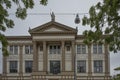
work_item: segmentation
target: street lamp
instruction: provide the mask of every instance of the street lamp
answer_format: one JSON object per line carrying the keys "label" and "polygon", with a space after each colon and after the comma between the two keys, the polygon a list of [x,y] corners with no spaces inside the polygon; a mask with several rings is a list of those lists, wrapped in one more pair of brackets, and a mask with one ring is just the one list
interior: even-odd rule
{"label": "street lamp", "polygon": [[[76,80],[76,54],[75,52],[74,59],[74,80]],[[76,23],[74,24],[79,24],[80,22],[79,14],[77,12],[76,17],[74,22]]]}
{"label": "street lamp", "polygon": [[76,23],[74,24],[79,24],[80,22],[79,14],[76,14],[76,17],[74,22]]}

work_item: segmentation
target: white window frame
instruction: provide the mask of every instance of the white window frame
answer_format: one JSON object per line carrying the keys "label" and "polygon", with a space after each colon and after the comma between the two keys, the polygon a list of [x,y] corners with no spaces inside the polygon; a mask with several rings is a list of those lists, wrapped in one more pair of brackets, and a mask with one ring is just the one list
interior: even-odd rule
{"label": "white window frame", "polygon": [[[103,52],[103,45],[101,44],[93,44],[92,51],[93,49],[93,54],[102,54]],[[95,47],[96,45],[96,49]]]}
{"label": "white window frame", "polygon": [[[17,45],[10,45],[9,48],[10,55],[18,55],[19,51],[19,46]],[[12,51],[11,49],[12,47]]]}
{"label": "white window frame", "polygon": [[[76,47],[76,53],[79,54],[86,54],[87,52],[87,48],[85,44],[78,44],[76,45],[77,49]],[[79,45],[79,49],[78,47]],[[84,50],[85,50],[85,51],[84,52]]]}
{"label": "white window frame", "polygon": [[33,45],[25,45],[25,54],[32,54],[33,52]]}

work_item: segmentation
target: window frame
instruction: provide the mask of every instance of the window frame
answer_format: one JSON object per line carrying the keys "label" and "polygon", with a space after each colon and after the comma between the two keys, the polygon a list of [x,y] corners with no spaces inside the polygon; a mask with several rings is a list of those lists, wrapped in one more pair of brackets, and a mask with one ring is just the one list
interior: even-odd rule
{"label": "window frame", "polygon": [[18,61],[9,61],[9,72],[12,73],[18,73]]}
{"label": "window frame", "polygon": [[[50,66],[49,67],[50,67],[50,73],[52,73],[52,74],[59,74],[61,72],[61,62],[59,60],[50,60]],[[55,72],[55,70],[58,70],[58,72]],[[58,64],[58,66],[56,66]],[[56,67],[57,69],[55,69]],[[53,64],[54,63],[54,64]],[[55,65],[55,66],[54,65]]]}
{"label": "window frame", "polygon": [[77,63],[77,73],[86,73],[86,60],[78,60]]}
{"label": "window frame", "polygon": [[[26,60],[25,63],[25,73],[32,73],[32,71],[33,61],[31,60]],[[29,68],[29,69],[27,68],[28,66]],[[31,68],[32,69],[30,69],[30,68]]]}
{"label": "window frame", "polygon": [[19,51],[19,46],[17,45],[10,45],[9,48],[10,55],[18,55]]}
{"label": "window frame", "polygon": [[[103,52],[103,45],[101,44],[93,44],[93,49],[92,47],[93,53],[94,54],[102,54]],[[96,47],[95,48],[95,46],[96,46]]]}
{"label": "window frame", "polygon": [[71,51],[71,49],[70,45],[68,45],[67,44],[66,49],[67,52]]}
{"label": "window frame", "polygon": [[33,54],[33,45],[25,45],[25,54]]}
{"label": "window frame", "polygon": [[49,45],[49,54],[60,54],[61,52],[61,46],[59,45]]}
{"label": "window frame", "polygon": [[103,60],[94,60],[94,73],[103,73]]}
{"label": "window frame", "polygon": [[87,52],[87,48],[85,44],[77,44],[76,48],[77,47],[76,49],[78,50],[76,50],[77,54],[86,54]]}

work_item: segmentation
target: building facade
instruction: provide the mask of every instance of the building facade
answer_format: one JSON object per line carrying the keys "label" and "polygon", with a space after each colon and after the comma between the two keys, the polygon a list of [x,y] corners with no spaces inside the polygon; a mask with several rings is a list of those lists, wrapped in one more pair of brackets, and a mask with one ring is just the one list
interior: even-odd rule
{"label": "building facade", "polygon": [[53,19],[52,21],[32,29],[29,29],[30,36],[6,36],[7,39],[9,44],[8,46],[8,50],[10,54],[8,57],[3,57],[3,73],[0,80],[110,80],[110,62],[109,58],[108,45],[104,43],[105,44],[100,44],[94,43],[90,45],[85,45],[83,42],[84,36],[82,35],[77,35],[78,30],[62,24],[54,21]]}

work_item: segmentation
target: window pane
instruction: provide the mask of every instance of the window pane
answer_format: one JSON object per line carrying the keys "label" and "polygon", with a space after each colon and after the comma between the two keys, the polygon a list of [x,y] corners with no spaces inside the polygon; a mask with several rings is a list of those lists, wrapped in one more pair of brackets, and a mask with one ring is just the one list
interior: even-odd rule
{"label": "window pane", "polygon": [[60,54],[60,45],[50,45],[49,48],[49,53],[52,54]]}
{"label": "window pane", "polygon": [[86,61],[84,60],[80,60],[82,61],[77,61],[77,72],[80,73],[85,73],[86,71]]}
{"label": "window pane", "polygon": [[53,50],[51,45],[49,48],[50,54],[52,54],[52,50]]}
{"label": "window pane", "polygon": [[25,61],[25,72],[27,73],[31,73],[32,71],[32,65],[33,61]]}
{"label": "window pane", "polygon": [[18,65],[17,61],[10,61],[9,64],[10,73],[17,73],[17,69]]}
{"label": "window pane", "polygon": [[27,45],[25,45],[25,54],[29,54],[30,53],[29,48],[29,46]]}
{"label": "window pane", "polygon": [[77,54],[80,54],[81,52],[81,45],[77,45]]}
{"label": "window pane", "polygon": [[82,54],[85,54],[86,52],[86,46],[84,45],[82,45]]}
{"label": "window pane", "polygon": [[40,45],[40,51],[43,51],[43,47],[44,46]]}
{"label": "window pane", "polygon": [[93,53],[96,54],[97,54],[97,45],[95,43],[93,46]]}
{"label": "window pane", "polygon": [[14,54],[13,50],[13,46],[11,45],[9,50],[10,52],[10,54]]}
{"label": "window pane", "polygon": [[98,45],[98,54],[102,54],[102,45]]}
{"label": "window pane", "polygon": [[14,47],[14,54],[18,54],[18,46],[16,44]]}
{"label": "window pane", "polygon": [[50,61],[50,73],[56,74],[60,73],[60,61]]}
{"label": "window pane", "polygon": [[33,52],[33,46],[32,45],[28,46],[30,47],[30,54],[34,53]]}
{"label": "window pane", "polygon": [[95,73],[99,73],[103,72],[103,64],[102,60],[95,60],[94,63],[94,71]]}
{"label": "window pane", "polygon": [[66,46],[66,51],[70,51],[70,46]]}

